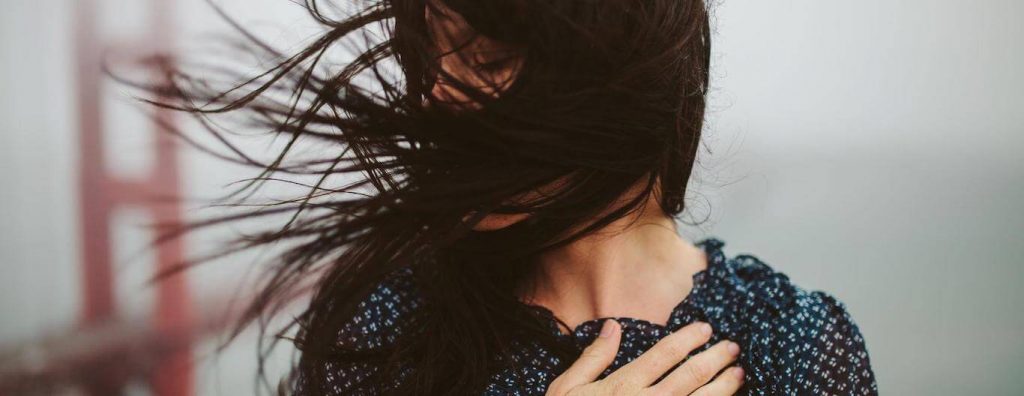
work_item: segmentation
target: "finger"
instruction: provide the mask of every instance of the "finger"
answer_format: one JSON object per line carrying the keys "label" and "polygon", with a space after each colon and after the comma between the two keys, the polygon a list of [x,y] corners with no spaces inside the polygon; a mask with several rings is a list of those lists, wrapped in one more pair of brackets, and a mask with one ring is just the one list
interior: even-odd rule
{"label": "finger", "polygon": [[688,356],[691,351],[704,344],[710,339],[712,330],[710,324],[699,322],[695,322],[663,338],[646,352],[614,373],[617,379],[629,382],[635,382],[646,387],[662,376],[666,372]]}
{"label": "finger", "polygon": [[579,358],[564,372],[549,385],[548,395],[563,395],[570,390],[579,386],[593,382],[613,361],[617,353],[621,337],[621,325],[613,319],[607,319],[604,323],[598,337],[584,350]]}
{"label": "finger", "polygon": [[737,392],[744,382],[744,372],[741,367],[735,366],[724,371],[716,377],[714,381],[698,389],[690,396],[710,396],[733,395]]}
{"label": "finger", "polygon": [[708,383],[714,376],[718,372],[735,360],[739,353],[739,345],[730,341],[721,341],[710,348],[688,359],[679,367],[674,370],[654,387],[666,394],[672,394],[681,393],[688,394]]}

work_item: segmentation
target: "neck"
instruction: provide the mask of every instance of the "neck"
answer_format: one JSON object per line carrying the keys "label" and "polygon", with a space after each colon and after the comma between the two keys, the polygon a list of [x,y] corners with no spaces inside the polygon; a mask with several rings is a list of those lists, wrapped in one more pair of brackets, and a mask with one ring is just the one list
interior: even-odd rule
{"label": "neck", "polygon": [[652,200],[637,214],[620,219],[599,232],[595,232],[559,249],[547,252],[539,257],[537,271],[529,291],[523,298],[529,303],[544,306],[572,328],[588,320],[604,317],[628,317],[666,325],[673,309],[691,292],[693,274],[707,267],[704,252],[678,235],[675,228],[675,222]]}

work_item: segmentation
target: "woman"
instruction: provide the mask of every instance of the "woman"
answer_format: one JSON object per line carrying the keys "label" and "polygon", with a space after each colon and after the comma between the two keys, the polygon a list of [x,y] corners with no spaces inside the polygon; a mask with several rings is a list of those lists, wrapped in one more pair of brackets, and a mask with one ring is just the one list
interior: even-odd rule
{"label": "woman", "polygon": [[[751,255],[726,256],[721,241],[711,237],[694,244],[675,233],[703,125],[710,51],[709,11],[702,0],[383,0],[350,4],[360,9],[335,19],[324,4],[309,0],[306,5],[327,32],[298,54],[286,56],[253,39],[251,51],[284,59],[276,68],[225,91],[170,68],[156,104],[193,113],[233,151],[223,158],[264,169],[245,191],[292,174],[310,188],[303,196],[256,211],[212,220],[199,226],[283,213],[290,217],[284,227],[247,238],[228,252],[286,241],[291,243],[274,266],[242,323],[273,313],[295,296],[312,290],[306,309],[292,322],[301,356],[285,389],[301,394],[486,394],[490,395],[779,394],[877,394],[864,341],[843,305],[825,293],[804,291]],[[283,151],[264,163],[234,147],[210,116],[237,111],[274,133],[291,136]],[[335,61],[337,49],[363,45],[351,60]],[[339,180],[336,175],[363,174],[361,179]],[[296,155],[303,141],[317,148]]]}

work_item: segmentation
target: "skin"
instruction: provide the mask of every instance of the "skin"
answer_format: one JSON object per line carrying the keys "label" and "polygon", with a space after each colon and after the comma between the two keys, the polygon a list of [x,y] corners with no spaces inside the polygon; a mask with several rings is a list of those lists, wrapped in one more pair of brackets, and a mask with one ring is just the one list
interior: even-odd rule
{"label": "skin", "polygon": [[[691,292],[693,275],[708,265],[703,251],[676,234],[674,220],[662,211],[657,201],[659,183],[641,210],[571,244],[543,255],[535,279],[521,291],[521,300],[548,308],[572,328],[595,317],[631,317],[665,325],[674,307]],[[613,320],[606,320],[599,336],[572,366],[553,381],[546,394],[553,396],[626,395],[733,395],[742,384],[743,372],[739,366],[729,367],[739,354],[739,345],[729,341],[721,341],[702,353],[686,358],[692,351],[707,343],[713,328],[705,323],[693,323],[664,338],[638,358],[602,379],[596,379],[614,360],[621,338],[621,327]],[[480,35],[456,52],[451,50],[467,41],[473,32],[463,18],[436,1],[440,15],[427,8],[426,15],[433,39],[439,50],[441,67],[461,82],[483,88],[485,92],[498,96],[514,79],[523,61],[507,55],[514,49]],[[469,110],[480,106],[440,78],[431,90],[434,104]],[[478,231],[497,230],[525,220],[530,214],[490,214],[473,228]],[[561,184],[558,180],[533,192],[511,197],[509,201],[527,200]],[[624,203],[641,191],[639,183],[619,200]],[[472,68],[490,63],[485,72],[472,72]],[[680,362],[684,362],[657,383],[653,383]]]}
{"label": "skin", "polygon": [[[601,380],[595,380],[614,358],[621,336],[621,327],[612,319],[605,322],[599,337],[585,349],[580,358],[568,369],[549,385],[547,396],[631,395],[733,395],[742,384],[743,370],[738,367],[729,368],[716,375],[723,368],[733,361],[740,352],[737,344],[727,341],[719,342],[707,350],[688,359],[685,358],[692,350],[707,342],[712,334],[710,325],[698,322],[687,326],[665,337],[642,355]],[[685,359],[684,363],[670,372],[663,380],[653,383],[676,364]]]}

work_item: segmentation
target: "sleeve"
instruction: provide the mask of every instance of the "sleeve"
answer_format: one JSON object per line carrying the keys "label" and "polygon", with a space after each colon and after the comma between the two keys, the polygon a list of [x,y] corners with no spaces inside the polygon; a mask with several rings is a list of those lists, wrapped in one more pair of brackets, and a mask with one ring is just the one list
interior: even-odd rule
{"label": "sleeve", "polygon": [[800,324],[795,330],[802,341],[801,345],[797,347],[801,352],[795,366],[796,370],[792,384],[797,394],[836,395],[878,395],[877,386],[863,336],[843,303],[826,293],[820,292],[812,292],[804,295],[797,304],[794,323]]}
{"label": "sleeve", "polygon": [[[863,336],[844,305],[828,293],[807,290],[796,285],[783,273],[775,271],[755,256],[744,254],[724,262],[705,287],[713,287],[717,297],[701,302],[710,319],[715,321],[726,337],[741,343],[741,363],[747,372],[745,384],[740,393],[747,395],[877,395],[877,387]],[[716,251],[717,260],[723,260],[724,255]]]}
{"label": "sleeve", "polygon": [[[408,330],[408,323],[421,302],[414,289],[411,273],[407,268],[390,275],[364,300],[360,302],[355,314],[339,331],[338,343],[346,349],[363,352],[384,348],[392,344]],[[384,378],[385,368],[372,362],[350,362],[334,361],[308,371],[323,374],[323,383],[328,389],[310,389],[314,386],[300,369],[294,387],[295,395],[316,394],[341,395],[381,395],[401,382],[401,378]]]}
{"label": "sleeve", "polygon": [[315,389],[306,374],[300,372],[293,391],[293,395],[350,395],[369,396],[383,394],[387,387],[374,379],[380,368],[374,365],[365,363],[331,363],[324,364],[323,371],[325,380],[321,385],[327,389]]}

